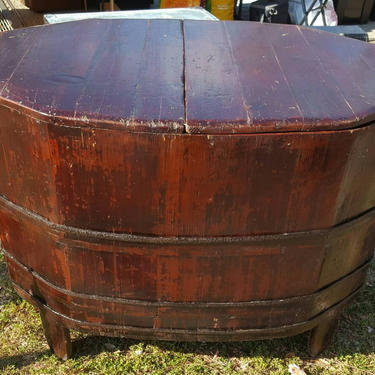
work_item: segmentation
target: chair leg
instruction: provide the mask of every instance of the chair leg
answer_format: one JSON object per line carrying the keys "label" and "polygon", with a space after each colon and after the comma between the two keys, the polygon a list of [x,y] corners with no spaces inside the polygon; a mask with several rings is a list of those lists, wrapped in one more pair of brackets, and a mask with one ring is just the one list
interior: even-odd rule
{"label": "chair leg", "polygon": [[70,333],[68,329],[59,324],[55,317],[50,313],[46,311],[42,311],[41,316],[44,332],[48,343],[50,348],[55,354],[58,357],[63,360],[67,360],[71,355],[71,346]]}
{"label": "chair leg", "polygon": [[326,349],[330,342],[332,338],[334,332],[337,326],[338,319],[337,315],[333,315],[335,316],[330,317],[323,321],[317,326],[311,330],[309,340],[309,351],[312,356],[316,356],[321,353],[325,349]]}

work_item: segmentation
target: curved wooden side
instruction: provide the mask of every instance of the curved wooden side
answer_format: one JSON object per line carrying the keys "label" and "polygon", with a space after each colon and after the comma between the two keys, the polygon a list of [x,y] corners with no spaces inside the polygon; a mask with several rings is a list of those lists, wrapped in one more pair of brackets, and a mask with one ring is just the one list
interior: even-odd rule
{"label": "curved wooden side", "polygon": [[40,217],[13,204],[0,197],[0,225],[2,229],[1,239],[4,247],[10,255],[46,280],[60,288],[76,293],[147,301],[192,302],[235,302],[278,299],[311,294],[348,274],[372,257],[375,232],[375,210],[370,211],[354,220],[329,230],[264,236],[203,238],[199,237],[154,237],[91,231],[53,224]]}
{"label": "curved wooden side", "polygon": [[133,327],[125,325],[105,324],[96,321],[90,322],[83,320],[73,319],[52,309],[52,308],[42,303],[25,290],[14,284],[14,286],[17,292],[21,297],[38,307],[42,315],[47,315],[58,324],[69,329],[77,329],[106,336],[123,336],[131,338],[149,340],[157,339],[162,340],[195,341],[239,341],[276,338],[285,337],[299,334],[314,328],[327,319],[336,319],[347,303],[349,303],[359,290],[357,290],[335,305],[324,311],[310,320],[288,325],[268,328],[254,328],[237,330],[233,329],[220,330],[215,328],[213,329],[200,328],[192,330],[180,329],[170,329],[154,327],[145,328],[139,327]]}
{"label": "curved wooden side", "polygon": [[207,135],[144,133],[130,133],[123,129],[94,128],[89,124],[80,127],[46,122],[26,114],[24,108],[15,105],[11,108],[2,104],[0,110],[0,194],[16,204],[59,224],[101,231],[167,236],[237,236],[294,232],[328,228],[359,215],[375,206],[375,175],[373,165],[375,161],[375,125],[339,131]]}
{"label": "curved wooden side", "polygon": [[165,302],[161,301],[153,302],[76,293],[57,287],[44,279],[34,271],[29,269],[7,254],[8,267],[11,278],[15,286],[26,291],[30,296],[57,313],[65,316],[70,319],[101,325],[112,325],[134,327],[156,330],[160,329],[183,330],[194,332],[201,329],[221,331],[225,330],[268,329],[291,325],[308,321],[340,302],[359,289],[365,280],[368,266],[368,262],[343,278],[313,294],[279,300],[260,300],[241,302],[211,303],[203,302],[187,303]]}

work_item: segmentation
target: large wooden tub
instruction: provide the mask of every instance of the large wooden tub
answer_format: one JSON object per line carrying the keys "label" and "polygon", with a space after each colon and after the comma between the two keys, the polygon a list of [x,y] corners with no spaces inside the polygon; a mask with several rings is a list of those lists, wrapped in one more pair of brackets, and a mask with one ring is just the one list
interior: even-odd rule
{"label": "large wooden tub", "polygon": [[48,341],[57,355],[65,359],[70,353],[69,328],[74,328],[102,334],[151,339],[220,341],[258,339],[287,336],[311,330],[310,349],[314,355],[325,347],[340,312],[364,283],[375,240],[375,125],[375,48],[364,43],[304,28],[234,22],[114,20],[93,20],[13,31],[0,35],[0,229],[11,278],[18,293],[39,308]]}

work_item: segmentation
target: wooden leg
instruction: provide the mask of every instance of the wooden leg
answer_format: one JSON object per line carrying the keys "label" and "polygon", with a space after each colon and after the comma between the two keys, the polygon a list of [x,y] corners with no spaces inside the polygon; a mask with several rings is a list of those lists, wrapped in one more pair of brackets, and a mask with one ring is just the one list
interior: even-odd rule
{"label": "wooden leg", "polygon": [[315,356],[321,353],[325,349],[326,349],[330,342],[338,322],[337,315],[332,316],[323,321],[317,326],[311,330],[309,340],[309,351],[312,356]]}
{"label": "wooden leg", "polygon": [[50,348],[54,352],[56,356],[63,360],[67,360],[71,355],[71,343],[69,330],[61,325],[57,322],[53,315],[45,311],[41,311],[41,317],[45,335]]}

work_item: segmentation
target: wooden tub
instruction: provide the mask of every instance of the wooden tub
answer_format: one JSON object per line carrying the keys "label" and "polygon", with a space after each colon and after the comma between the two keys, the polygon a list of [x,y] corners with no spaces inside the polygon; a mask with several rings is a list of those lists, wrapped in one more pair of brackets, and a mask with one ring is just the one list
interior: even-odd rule
{"label": "wooden tub", "polygon": [[288,336],[311,330],[310,351],[315,355],[325,348],[341,310],[363,286],[375,243],[375,125],[375,47],[327,33],[290,26],[237,22],[138,20],[91,20],[12,31],[0,35],[0,229],[11,279],[18,294],[39,308],[48,342],[58,356],[66,359],[70,353],[69,328],[104,334],[146,339],[223,341],[258,339]]}

